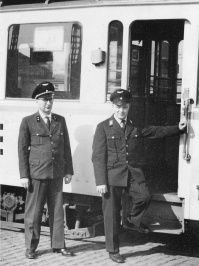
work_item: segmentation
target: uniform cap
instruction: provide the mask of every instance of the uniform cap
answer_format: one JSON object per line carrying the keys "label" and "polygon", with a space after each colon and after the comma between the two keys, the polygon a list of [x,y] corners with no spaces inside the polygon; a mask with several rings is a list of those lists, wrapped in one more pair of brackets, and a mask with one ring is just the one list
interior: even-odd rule
{"label": "uniform cap", "polygon": [[115,104],[119,104],[130,103],[132,99],[132,95],[129,91],[122,89],[117,89],[119,90],[115,90],[110,96],[110,101],[111,101]]}
{"label": "uniform cap", "polygon": [[54,85],[52,83],[48,82],[42,82],[44,83],[40,83],[35,89],[32,94],[32,99],[37,99],[44,96],[54,95]]}

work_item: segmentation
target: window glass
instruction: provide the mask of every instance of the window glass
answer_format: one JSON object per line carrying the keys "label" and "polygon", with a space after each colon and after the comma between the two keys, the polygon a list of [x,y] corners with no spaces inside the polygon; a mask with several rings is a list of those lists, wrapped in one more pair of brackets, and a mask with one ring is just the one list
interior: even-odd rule
{"label": "window glass", "polygon": [[158,41],[156,42],[152,41],[152,45],[151,62],[153,62],[153,64],[151,64],[151,79],[150,84],[152,85],[150,88],[150,94],[154,96],[155,98],[163,100],[168,100],[172,98],[172,88],[171,79],[169,76],[169,63],[168,65],[169,59],[169,42],[165,40],[166,41]]}
{"label": "window glass", "polygon": [[176,102],[180,104],[181,103],[181,99],[182,85],[182,71],[183,55],[183,45],[184,41],[183,40],[179,42],[178,47],[178,56],[177,73],[177,81]]}
{"label": "window glass", "polygon": [[42,82],[49,81],[53,83],[55,87],[55,98],[60,99],[79,99],[80,93],[81,60],[81,46],[82,41],[81,34],[81,26],[77,23],[53,23],[49,24],[36,24],[12,25],[9,30],[8,55],[7,66],[6,97],[19,98],[31,98],[33,91],[38,84]]}
{"label": "window glass", "polygon": [[[177,49],[175,52],[170,51],[171,45],[168,41],[164,40],[165,41],[151,41],[151,63],[150,86],[150,96],[154,97],[160,100],[174,100],[178,103],[180,103],[181,97],[182,72],[183,50],[183,41],[176,45]],[[177,54],[175,58],[175,53]],[[176,59],[176,64],[175,62]]]}
{"label": "window glass", "polygon": [[140,83],[141,62],[141,52],[143,48],[143,41],[132,40],[131,47],[131,53],[130,75],[129,85],[131,89],[131,93],[135,96],[137,96],[139,95]]}
{"label": "window glass", "polygon": [[110,94],[117,89],[121,88],[121,84],[122,64],[122,55],[123,35],[123,26],[121,22],[117,21],[114,21],[110,23],[109,28],[109,38],[108,49],[109,47],[108,56],[108,80],[107,84],[108,88],[107,93],[107,100],[109,100]]}

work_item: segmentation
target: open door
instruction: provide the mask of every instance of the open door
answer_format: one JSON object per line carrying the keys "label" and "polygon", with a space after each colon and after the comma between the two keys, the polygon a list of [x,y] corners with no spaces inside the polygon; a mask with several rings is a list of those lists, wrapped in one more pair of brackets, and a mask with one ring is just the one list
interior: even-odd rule
{"label": "open door", "polygon": [[[133,95],[133,102],[130,116],[136,127],[141,127],[149,125],[162,125],[162,126],[179,124],[180,116],[180,105],[182,77],[181,73],[184,30],[184,20],[154,20],[152,21],[137,21],[133,22],[130,29],[131,35],[130,44],[131,42],[131,52],[129,72],[129,88]],[[140,147],[140,157],[139,161],[142,168],[144,170],[149,189],[153,196],[152,202],[144,218],[153,231],[172,233],[180,233],[183,229],[182,204],[181,200],[177,197],[178,179],[179,136],[162,139],[152,140],[146,139],[139,143]]]}
{"label": "open door", "polygon": [[199,31],[199,22],[197,28],[188,21],[186,21],[184,33],[185,37],[184,45],[183,80],[183,84],[182,105],[181,107],[183,115],[185,116],[188,124],[186,133],[181,140],[179,162],[179,177],[178,196],[184,199],[184,217],[186,220],[187,227],[192,227],[197,228],[197,232],[194,228],[194,234],[199,234],[199,154],[198,150],[199,144],[199,112],[198,108],[199,100],[199,51],[198,47]]}

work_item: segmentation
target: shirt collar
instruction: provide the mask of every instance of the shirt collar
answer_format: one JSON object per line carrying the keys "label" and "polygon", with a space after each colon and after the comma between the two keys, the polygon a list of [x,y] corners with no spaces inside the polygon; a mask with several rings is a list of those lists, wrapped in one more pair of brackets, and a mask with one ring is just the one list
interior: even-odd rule
{"label": "shirt collar", "polygon": [[45,120],[46,117],[50,117],[49,118],[51,122],[52,114],[51,112],[49,115],[47,115],[43,114],[39,109],[39,113],[42,119]]}
{"label": "shirt collar", "polygon": [[[114,114],[115,121],[116,120],[119,124],[120,126],[121,123],[121,119],[117,118],[118,117]],[[127,120],[127,116],[125,119],[122,120],[125,120],[125,124]]]}

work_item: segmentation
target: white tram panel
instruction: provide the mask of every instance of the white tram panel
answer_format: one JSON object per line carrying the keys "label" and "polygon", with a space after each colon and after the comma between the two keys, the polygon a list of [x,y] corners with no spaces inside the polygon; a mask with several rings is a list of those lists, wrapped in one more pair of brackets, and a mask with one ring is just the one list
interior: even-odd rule
{"label": "white tram panel", "polygon": [[[103,106],[96,108],[96,102],[105,102],[105,87],[106,71],[105,67],[97,69],[91,63],[90,59],[91,51],[98,48],[105,49],[104,45],[107,43],[107,35],[103,23],[96,25],[98,29],[96,38],[91,38],[93,35],[93,28],[89,30],[90,20],[85,20],[86,15],[76,9],[73,13],[69,10],[49,10],[45,12],[40,10],[34,11],[3,13],[2,19],[3,23],[2,32],[5,38],[1,43],[3,51],[7,51],[7,35],[9,26],[13,24],[43,23],[56,22],[69,21],[77,21],[83,24],[83,32],[82,63],[81,72],[83,77],[85,77],[85,82],[82,77],[80,95],[80,101],[90,103],[86,105],[77,102],[69,101],[61,102],[55,99],[53,111],[65,116],[69,131],[75,174],[71,184],[67,185],[64,184],[64,192],[69,192],[90,195],[97,195],[96,188],[91,159],[93,135],[95,130],[96,124],[111,114],[109,103],[106,108]],[[4,100],[5,96],[5,89],[1,90],[1,116],[0,120],[4,127],[3,134],[7,137],[4,137],[3,148],[4,155],[1,158],[1,183],[13,186],[20,186],[19,172],[18,167],[18,157],[17,150],[19,126],[23,117],[32,113],[36,112],[37,108],[34,102],[29,100],[15,99],[8,99]],[[6,55],[2,61],[2,69],[6,69]],[[2,88],[6,88],[5,87],[5,74],[2,78]],[[94,20],[95,14],[92,13],[91,20]],[[103,109],[107,110],[106,114]]]}
{"label": "white tram panel", "polygon": [[199,190],[197,189],[199,185],[199,148],[198,150],[199,144],[199,110],[195,110],[193,114],[193,120],[192,124],[193,130],[192,135],[190,135],[190,138],[193,138],[193,142],[191,152],[191,162],[192,166],[191,175],[190,193],[190,197],[189,214],[187,217],[188,219],[199,220],[199,212],[196,210],[199,210]]}
{"label": "white tram panel", "polygon": [[184,113],[183,109],[184,105],[183,93],[188,90],[188,97],[194,99],[194,104],[190,106],[189,113],[190,111],[190,118],[188,121],[188,131],[187,146],[187,150],[190,155],[190,160],[186,161],[183,157],[183,148],[184,150],[183,136],[180,141],[179,160],[178,183],[178,196],[185,199],[184,210],[184,219],[199,220],[199,212],[195,211],[199,208],[199,191],[197,187],[199,184],[199,153],[197,148],[198,146],[199,136],[198,132],[199,128],[199,112],[198,107],[196,102],[198,73],[198,50],[199,44],[198,40],[199,36],[198,26],[199,24],[199,20],[197,16],[192,16],[192,24],[189,20],[185,22],[184,39],[184,45],[183,49],[184,51],[183,62],[182,97],[181,107],[182,109],[182,113]]}
{"label": "white tram panel", "polygon": [[[163,5],[164,2],[158,1],[156,5],[153,1],[146,1],[146,6],[143,0],[142,5],[132,5],[136,3],[133,0],[131,6],[129,1],[124,1],[125,5],[121,7],[122,1],[118,3],[118,6],[113,6],[114,1],[106,1],[111,3],[107,6],[98,3],[98,7],[91,6],[90,8],[75,7],[73,11],[71,8],[59,8],[53,9],[53,5],[41,5],[40,9],[27,8],[27,10],[16,12],[12,11],[9,13],[5,11],[1,13],[1,22],[4,26],[4,33],[6,30],[6,38],[2,39],[3,51],[7,45],[7,30],[11,24],[15,24],[60,22],[71,22],[76,21],[82,24],[83,28],[82,63],[81,67],[82,71],[81,80],[81,102],[88,102],[88,98],[95,102],[99,102],[103,103],[105,99],[106,68],[103,66],[97,68],[91,64],[90,59],[91,55],[91,51],[100,48],[103,50],[107,51],[107,32],[109,23],[114,20],[120,20],[124,26],[129,25],[136,20],[170,19],[179,19],[184,18],[190,19],[195,19],[194,13],[194,7],[190,6],[190,12],[188,13],[189,17],[187,18],[187,7],[181,3],[181,12],[179,12],[179,5],[172,5],[172,9],[169,5]],[[122,76],[122,84],[126,84],[127,76]],[[126,73],[127,64],[125,62],[123,72]],[[124,43],[124,48],[128,48],[127,43]],[[5,77],[4,75],[3,80],[5,85]],[[147,5],[151,2],[152,6]],[[172,4],[174,2],[168,1]],[[4,70],[5,68],[5,62],[4,64]]]}
{"label": "white tram panel", "polygon": [[[62,114],[66,120],[69,132],[75,174],[74,175],[71,184],[68,185],[64,184],[64,192],[69,192],[88,195],[97,195],[95,182],[91,158],[93,136],[97,122],[98,123],[104,118],[105,114],[100,116],[98,110],[100,110],[101,106],[93,110],[93,105],[89,106],[83,106],[78,103],[65,102],[61,107],[59,102],[55,100],[54,105],[53,112]],[[18,164],[18,138],[19,128],[22,118],[37,111],[37,107],[35,102],[29,101],[27,102],[20,102],[19,105],[9,106],[1,106],[0,120],[3,125],[3,135],[4,141],[0,148],[3,148],[3,156],[1,156],[1,168],[0,172],[1,178],[1,184],[13,186],[20,186],[20,182]],[[105,112],[110,115],[110,108],[108,105]],[[67,105],[67,107],[63,107],[63,105]]]}
{"label": "white tram panel", "polygon": [[[183,88],[190,87],[191,95],[195,100],[193,93],[193,89],[195,85],[197,67],[194,60],[198,55],[191,43],[197,43],[194,38],[194,29],[198,23],[198,1],[155,1],[142,1],[142,5],[138,5],[138,1],[107,1],[107,7],[104,2],[98,2],[98,6],[91,5],[90,8],[81,7],[81,2],[73,9],[63,5],[60,9],[57,4],[54,10],[52,5],[39,5],[38,9],[28,8],[24,11],[18,7],[17,13],[11,7],[9,12],[0,9],[0,27],[1,33],[0,52],[1,58],[0,65],[1,69],[0,76],[0,121],[3,125],[3,130],[0,132],[3,137],[3,141],[0,145],[3,150],[4,154],[0,157],[1,161],[0,174],[2,184],[15,185],[20,185],[18,170],[17,142],[19,126],[22,118],[36,111],[35,103],[29,100],[15,99],[5,99],[6,70],[8,29],[10,25],[15,24],[41,23],[58,22],[71,22],[76,21],[81,23],[83,31],[80,98],[80,102],[65,101],[63,102],[55,101],[53,111],[65,116],[69,130],[75,173],[74,179],[70,185],[64,185],[64,191],[84,194],[97,195],[96,191],[91,159],[91,155],[92,139],[97,123],[106,118],[111,114],[110,104],[104,104],[106,100],[106,64],[99,67],[94,66],[90,61],[91,55],[91,51],[99,48],[105,51],[107,57],[108,24],[114,20],[118,20],[122,22],[124,26],[124,48],[122,84],[127,84],[128,65],[127,58],[128,45],[127,36],[127,30],[132,22],[136,20],[171,19],[186,19],[190,24],[185,27],[185,43],[190,42],[186,46],[190,56],[184,61],[183,74]],[[179,164],[179,196],[185,198],[185,210],[186,218],[199,220],[198,214],[195,210],[199,209],[198,191],[194,188],[198,183],[198,139],[199,135],[198,131],[199,125],[198,108],[195,106],[192,125],[195,133],[191,141],[191,159],[190,163],[185,162],[181,157],[182,141],[180,145]],[[193,65],[193,71],[190,71],[190,65]],[[117,6],[113,5],[117,2]],[[189,26],[190,30],[186,30]]]}

